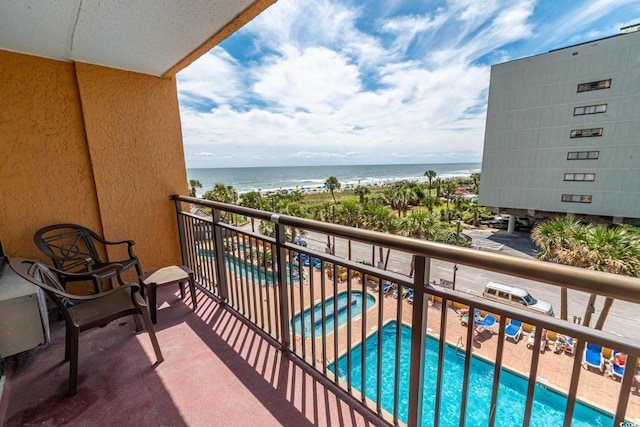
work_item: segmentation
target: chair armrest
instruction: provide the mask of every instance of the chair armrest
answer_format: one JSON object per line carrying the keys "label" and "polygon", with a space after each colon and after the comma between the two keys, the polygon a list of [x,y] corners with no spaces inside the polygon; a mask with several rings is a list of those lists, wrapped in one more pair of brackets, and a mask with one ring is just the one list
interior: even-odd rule
{"label": "chair armrest", "polygon": [[42,287],[49,291],[54,293],[60,297],[75,301],[87,301],[99,299],[110,295],[118,292],[122,292],[130,288],[132,294],[138,292],[140,288],[139,284],[127,283],[123,285],[101,293],[88,295],[77,295],[68,293],[55,288],[44,285],[40,287]]}
{"label": "chair armrest", "polygon": [[109,275],[118,274],[123,268],[122,264],[116,263],[110,265],[93,270],[89,270],[86,272],[75,273],[61,270],[51,267],[48,268],[55,272],[59,275],[64,277],[69,278],[75,281],[86,280],[93,280],[94,278],[99,280],[103,278],[105,273],[108,273]]}
{"label": "chair armrest", "polygon": [[80,258],[75,258],[71,259],[66,257],[58,256],[54,253],[50,253],[49,256],[54,262],[59,261],[67,264],[69,268],[73,268],[82,265],[90,265],[94,261],[92,257]]}
{"label": "chair armrest", "polygon": [[130,258],[137,258],[134,254],[132,249],[134,244],[136,243],[132,240],[114,241],[107,241],[96,235],[95,239],[102,243],[106,245],[115,245],[128,244],[127,248]]}
{"label": "chair armrest", "polygon": [[[124,283],[120,277],[120,272],[123,268],[122,264],[115,263],[110,265],[93,270],[89,270],[84,272],[69,272],[49,267],[49,269],[57,274],[60,279],[61,285],[63,285],[67,282],[74,282],[89,281],[93,282],[95,291],[97,293],[103,293],[102,282],[104,280],[116,276],[121,287]],[[60,289],[66,291],[66,285],[64,289]],[[90,268],[89,264],[86,268]]]}
{"label": "chair armrest", "polygon": [[110,245],[125,244],[125,243],[131,246],[136,243],[132,240],[114,241],[110,241],[106,240],[97,234],[92,232],[90,232],[92,238],[100,242],[101,243]]}

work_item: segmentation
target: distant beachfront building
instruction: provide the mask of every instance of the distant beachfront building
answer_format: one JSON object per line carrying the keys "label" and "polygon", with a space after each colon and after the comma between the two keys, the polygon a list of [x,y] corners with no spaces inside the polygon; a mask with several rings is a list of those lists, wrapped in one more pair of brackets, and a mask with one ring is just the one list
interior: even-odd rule
{"label": "distant beachfront building", "polygon": [[479,199],[479,203],[496,212],[540,218],[565,216],[605,223],[640,224],[640,33],[637,26],[623,28],[618,35],[556,50],[543,54],[492,66]]}

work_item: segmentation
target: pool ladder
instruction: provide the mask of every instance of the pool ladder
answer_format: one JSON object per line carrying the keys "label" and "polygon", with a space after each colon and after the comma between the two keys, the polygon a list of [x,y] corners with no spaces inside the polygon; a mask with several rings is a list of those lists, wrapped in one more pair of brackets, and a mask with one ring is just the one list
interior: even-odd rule
{"label": "pool ladder", "polygon": [[459,356],[464,357],[465,355],[464,349],[463,338],[461,335],[458,339],[456,346],[456,355]]}

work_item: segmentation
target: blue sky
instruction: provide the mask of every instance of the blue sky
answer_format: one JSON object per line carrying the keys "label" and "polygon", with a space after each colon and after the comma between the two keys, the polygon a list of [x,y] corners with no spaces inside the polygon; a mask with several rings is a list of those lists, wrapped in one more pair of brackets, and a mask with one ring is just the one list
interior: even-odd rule
{"label": "blue sky", "polygon": [[490,71],[491,65],[617,34],[621,27],[640,23],[640,0],[452,0],[448,1],[406,0],[279,0],[259,16],[178,74],[178,88],[187,168],[224,167],[481,162]]}

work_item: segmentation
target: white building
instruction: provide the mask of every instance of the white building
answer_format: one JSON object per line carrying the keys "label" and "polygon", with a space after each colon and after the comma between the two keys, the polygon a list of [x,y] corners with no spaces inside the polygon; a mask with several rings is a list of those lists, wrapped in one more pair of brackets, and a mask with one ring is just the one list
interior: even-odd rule
{"label": "white building", "polygon": [[605,222],[640,223],[640,31],[625,33],[619,35],[563,48],[539,55],[492,66],[479,199],[479,203],[496,212],[524,215],[540,218],[565,215]]}

